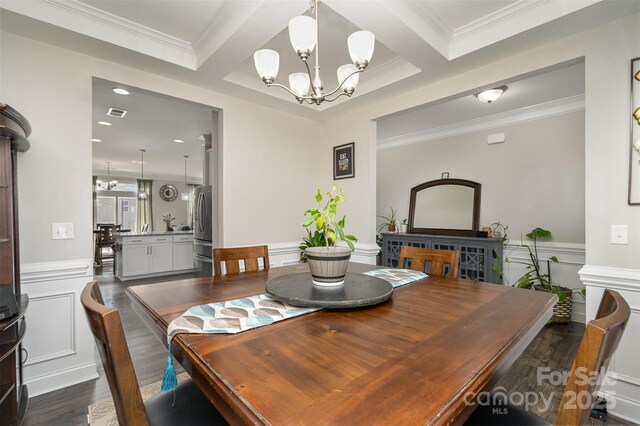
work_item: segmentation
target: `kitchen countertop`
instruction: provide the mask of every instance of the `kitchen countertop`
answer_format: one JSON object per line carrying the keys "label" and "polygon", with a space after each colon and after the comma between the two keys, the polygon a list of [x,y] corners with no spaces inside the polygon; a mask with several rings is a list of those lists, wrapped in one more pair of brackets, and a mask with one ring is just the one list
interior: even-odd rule
{"label": "kitchen countertop", "polygon": [[138,232],[115,232],[112,234],[116,237],[130,237],[149,236],[168,235],[184,235],[193,234],[193,231],[173,231],[169,232],[163,231],[154,231],[150,232],[144,232],[146,233]]}

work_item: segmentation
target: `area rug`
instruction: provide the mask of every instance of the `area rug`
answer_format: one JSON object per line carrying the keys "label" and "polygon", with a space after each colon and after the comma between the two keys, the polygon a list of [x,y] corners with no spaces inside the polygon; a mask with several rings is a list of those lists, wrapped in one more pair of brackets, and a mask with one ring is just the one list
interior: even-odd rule
{"label": "area rug", "polygon": [[[91,426],[118,426],[118,422],[114,404],[112,399],[108,399],[88,406],[88,424]],[[140,388],[143,400],[146,400],[160,393],[161,385],[161,381],[156,382]],[[184,372],[177,376],[179,382],[180,382],[189,378],[188,373]]]}

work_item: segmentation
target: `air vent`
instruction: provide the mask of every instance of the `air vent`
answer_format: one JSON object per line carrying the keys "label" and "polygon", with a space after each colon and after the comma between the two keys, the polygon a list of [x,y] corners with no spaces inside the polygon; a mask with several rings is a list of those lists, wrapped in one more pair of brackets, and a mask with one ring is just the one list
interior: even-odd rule
{"label": "air vent", "polygon": [[119,118],[123,118],[126,115],[127,111],[125,110],[114,108],[112,107],[108,109],[107,115],[110,116]]}

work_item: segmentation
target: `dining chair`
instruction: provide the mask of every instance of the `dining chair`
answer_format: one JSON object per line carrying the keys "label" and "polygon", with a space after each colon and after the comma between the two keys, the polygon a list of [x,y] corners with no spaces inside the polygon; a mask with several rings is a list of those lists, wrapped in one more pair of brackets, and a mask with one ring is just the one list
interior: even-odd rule
{"label": "dining chair", "polygon": [[[102,267],[104,259],[109,259],[113,258],[113,247],[116,243],[115,239],[114,232],[119,232],[121,229],[121,225],[105,224],[98,224],[98,230],[99,232],[96,237],[95,260],[96,265]],[[108,249],[108,254],[105,255],[104,250]]]}
{"label": "dining chair", "polygon": [[[406,268],[407,260],[410,263],[408,268],[414,270],[427,273],[430,275],[445,276],[449,278],[453,278],[457,277],[458,263],[458,252],[454,250],[443,250],[422,248],[402,245],[400,251],[398,265],[399,268]],[[425,270],[428,262],[429,271]],[[444,270],[448,264],[448,270]]]}
{"label": "dining chair", "polygon": [[[618,292],[606,289],[601,300],[595,319],[588,322],[579,347],[554,421],[554,425],[580,425],[587,424],[595,401],[599,383],[599,375],[604,373],[611,357],[617,348],[625,326],[630,316],[630,307]],[[517,406],[509,404],[504,401],[498,401],[492,396],[488,405],[479,405],[467,420],[464,425],[549,425],[545,420]],[[591,404],[585,404],[583,395],[590,396]]]}
{"label": "dining chair", "polygon": [[175,394],[171,392],[162,393],[143,402],[118,310],[114,308],[105,306],[102,295],[96,281],[87,284],[81,294],[81,302],[85,310],[92,333],[95,339],[115,406],[117,418],[120,425],[176,425],[180,424],[197,425],[227,425],[226,421],[199,389],[192,380],[183,381],[176,387]]}
{"label": "dining chair", "polygon": [[213,255],[214,277],[222,276],[222,264],[225,268],[225,274],[240,273],[240,260],[244,260],[244,268],[245,272],[255,271],[259,271],[259,264],[258,259],[262,258],[263,262],[263,270],[269,270],[269,254],[267,245],[232,248],[213,248]]}

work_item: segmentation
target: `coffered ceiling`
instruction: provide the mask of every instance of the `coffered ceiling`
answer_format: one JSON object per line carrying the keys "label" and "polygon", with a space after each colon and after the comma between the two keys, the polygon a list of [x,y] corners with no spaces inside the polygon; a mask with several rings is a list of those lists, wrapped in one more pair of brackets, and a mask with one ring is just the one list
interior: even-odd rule
{"label": "coffered ceiling", "polygon": [[[6,30],[133,66],[172,78],[310,117],[318,117],[319,111],[341,110],[345,98],[332,104],[317,106],[299,106],[293,98],[279,88],[266,88],[253,68],[252,53],[261,48],[273,48],[280,52],[281,62],[280,81],[285,83],[288,73],[304,70],[288,41],[287,22],[294,16],[304,13],[309,5],[307,0],[2,0],[2,27]],[[360,78],[360,84],[351,102],[360,103],[385,97],[392,90],[402,92],[490,62],[547,41],[572,34],[638,10],[640,2],[631,0],[324,0],[320,6],[320,63],[326,87],[337,84],[336,67],[349,61],[345,38],[357,29],[370,29],[376,36],[376,50],[370,65]]]}

